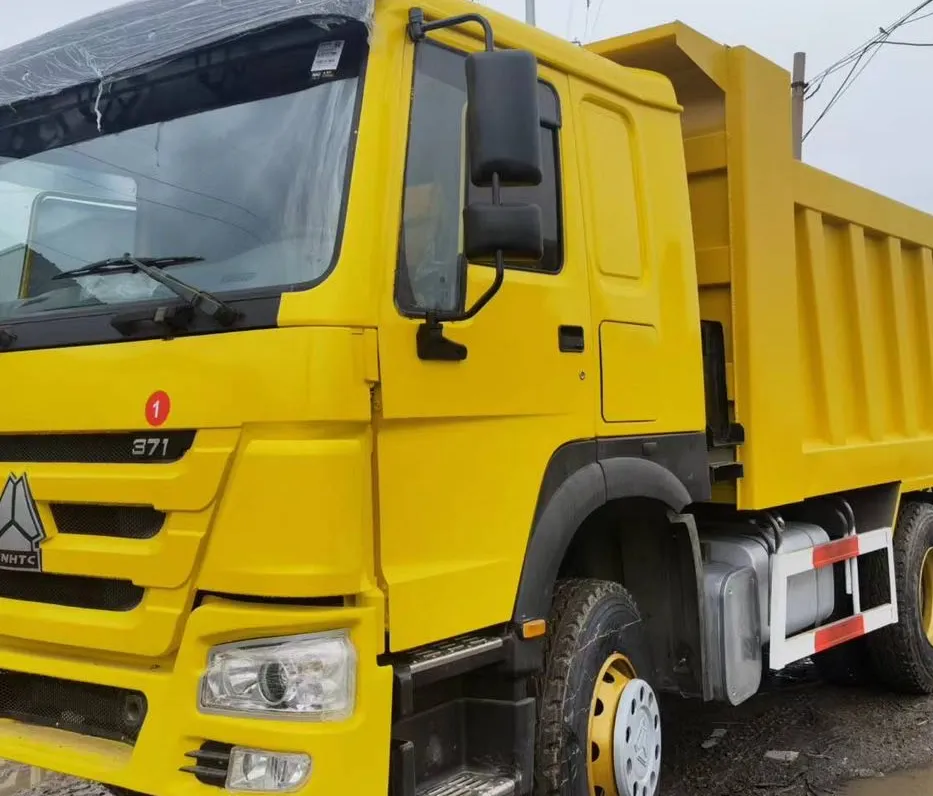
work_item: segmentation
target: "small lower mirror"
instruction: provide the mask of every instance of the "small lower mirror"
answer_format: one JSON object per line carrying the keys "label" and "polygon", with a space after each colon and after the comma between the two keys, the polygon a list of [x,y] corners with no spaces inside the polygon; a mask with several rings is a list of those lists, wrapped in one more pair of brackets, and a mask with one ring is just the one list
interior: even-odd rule
{"label": "small lower mirror", "polygon": [[544,241],[541,209],[538,205],[522,204],[471,203],[464,212],[465,255],[469,261],[480,262],[492,260],[500,251],[505,261],[537,263],[544,257]]}

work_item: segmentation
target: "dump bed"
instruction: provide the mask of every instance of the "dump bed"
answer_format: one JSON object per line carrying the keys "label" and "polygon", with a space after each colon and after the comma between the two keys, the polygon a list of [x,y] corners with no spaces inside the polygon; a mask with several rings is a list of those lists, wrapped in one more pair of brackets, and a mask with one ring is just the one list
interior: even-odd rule
{"label": "dump bed", "polygon": [[906,489],[925,488],[933,484],[933,217],[798,162],[792,157],[790,74],[748,49],[724,47],[677,23],[592,45],[594,51],[621,64],[661,72],[671,79],[683,108],[683,132],[692,210],[702,317],[725,326],[728,389],[736,420],[745,427],[747,441],[738,452],[746,472],[736,488],[740,508],[765,508],[827,493],[890,482],[904,482]]}

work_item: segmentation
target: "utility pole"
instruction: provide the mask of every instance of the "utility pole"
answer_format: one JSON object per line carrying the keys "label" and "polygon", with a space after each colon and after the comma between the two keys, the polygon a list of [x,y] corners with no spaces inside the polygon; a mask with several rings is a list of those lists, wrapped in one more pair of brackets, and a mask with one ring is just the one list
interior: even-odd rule
{"label": "utility pole", "polygon": [[533,26],[536,26],[536,0],[526,0],[526,23]]}
{"label": "utility pole", "polygon": [[806,88],[806,54],[802,52],[796,52],[794,58],[792,84],[792,120],[793,142],[793,152],[795,159],[802,160],[802,154],[805,92]]}

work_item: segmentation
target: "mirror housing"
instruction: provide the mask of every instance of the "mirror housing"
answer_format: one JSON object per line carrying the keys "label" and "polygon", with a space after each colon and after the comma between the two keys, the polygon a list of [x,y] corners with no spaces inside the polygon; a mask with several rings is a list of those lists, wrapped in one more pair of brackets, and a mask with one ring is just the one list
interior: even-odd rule
{"label": "mirror housing", "polygon": [[515,261],[539,262],[544,256],[543,226],[540,206],[525,204],[504,204],[472,203],[464,210],[464,252],[467,260],[475,262],[494,261],[500,253],[504,260]]}
{"label": "mirror housing", "polygon": [[542,180],[542,164],[537,66],[534,54],[525,51],[508,50],[479,52],[469,55],[466,62],[467,94],[467,135],[471,181],[478,187],[493,186],[494,174],[502,186],[538,186]]}

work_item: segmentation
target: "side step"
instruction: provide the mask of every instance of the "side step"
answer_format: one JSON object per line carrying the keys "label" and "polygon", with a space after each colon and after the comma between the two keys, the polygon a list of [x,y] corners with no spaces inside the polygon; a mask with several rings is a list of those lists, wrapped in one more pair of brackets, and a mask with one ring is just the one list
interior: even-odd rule
{"label": "side step", "polygon": [[[893,533],[891,528],[881,528],[863,533],[857,533],[808,549],[782,553],[779,547],[772,560],[771,581],[771,615],[770,668],[775,670],[881,628],[898,622],[893,553]],[[845,563],[847,592],[852,596],[853,615],[824,626],[789,637],[786,636],[788,579],[798,574],[819,569],[838,563]],[[889,602],[865,611],[861,610],[857,558],[877,551],[886,551],[890,581]]]}
{"label": "side step", "polygon": [[396,705],[401,716],[409,715],[413,711],[414,703],[413,695],[415,689],[440,680],[448,679],[503,660],[506,654],[505,640],[499,636],[465,636],[415,651],[394,663]]}
{"label": "side step", "polygon": [[518,783],[512,779],[490,774],[467,770],[418,790],[415,796],[513,796],[518,793]]}
{"label": "side step", "polygon": [[508,634],[483,633],[454,639],[390,658],[395,675],[389,796],[530,796],[533,778],[536,701],[529,693],[528,673],[521,668],[528,656],[523,644]]}

